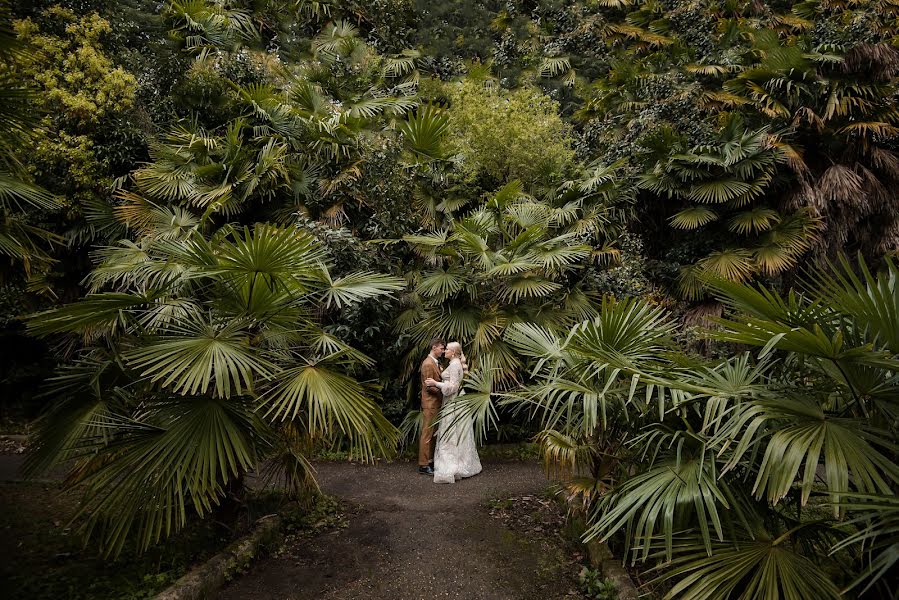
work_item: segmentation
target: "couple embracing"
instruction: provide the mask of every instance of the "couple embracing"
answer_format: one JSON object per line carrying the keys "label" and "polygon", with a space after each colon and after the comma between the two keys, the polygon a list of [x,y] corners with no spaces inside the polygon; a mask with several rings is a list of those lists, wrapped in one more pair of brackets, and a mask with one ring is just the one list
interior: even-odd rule
{"label": "couple embracing", "polygon": [[[421,364],[421,405],[423,421],[419,443],[419,473],[433,475],[435,483],[453,483],[459,479],[473,476],[481,472],[482,468],[475,444],[472,418],[463,415],[457,404],[457,398],[465,393],[461,388],[463,378],[468,370],[464,354],[458,341],[446,344],[440,339],[433,339],[430,344],[430,352]],[[441,356],[450,362],[445,369],[441,369],[440,362]]]}

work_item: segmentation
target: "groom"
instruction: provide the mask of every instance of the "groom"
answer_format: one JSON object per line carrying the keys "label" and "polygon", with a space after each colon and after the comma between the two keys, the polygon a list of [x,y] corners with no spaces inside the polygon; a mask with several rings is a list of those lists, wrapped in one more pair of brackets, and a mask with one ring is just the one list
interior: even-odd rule
{"label": "groom", "polygon": [[436,338],[431,340],[429,353],[422,363],[420,368],[421,382],[421,401],[422,423],[419,445],[418,473],[432,476],[434,472],[433,465],[434,453],[436,438],[434,431],[433,422],[440,410],[443,398],[441,390],[435,386],[426,386],[424,382],[429,378],[441,381],[441,370],[438,359],[443,356],[446,344],[442,339]]}

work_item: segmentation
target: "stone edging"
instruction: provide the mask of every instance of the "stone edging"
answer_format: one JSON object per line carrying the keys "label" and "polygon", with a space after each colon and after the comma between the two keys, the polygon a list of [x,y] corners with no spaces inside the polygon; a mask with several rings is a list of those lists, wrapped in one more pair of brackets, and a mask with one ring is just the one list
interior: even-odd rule
{"label": "stone edging", "polygon": [[614,557],[606,544],[595,540],[585,543],[590,563],[592,567],[600,570],[604,578],[614,583],[617,589],[619,600],[637,600],[639,596],[637,589],[621,561]]}
{"label": "stone edging", "polygon": [[[606,544],[594,539],[588,542],[581,542],[586,550],[591,567],[599,571],[605,579],[613,582],[617,589],[619,600],[637,600],[639,596],[638,590],[620,560],[616,559]],[[569,521],[579,540],[586,529],[583,512],[580,508],[569,504]]]}
{"label": "stone edging", "polygon": [[202,564],[192,569],[173,584],[156,596],[154,600],[195,600],[213,597],[216,591],[224,585],[237,571],[248,566],[257,555],[260,547],[274,542],[281,537],[281,518],[276,514],[259,519],[251,532],[242,538],[233,542],[223,551],[217,554]]}

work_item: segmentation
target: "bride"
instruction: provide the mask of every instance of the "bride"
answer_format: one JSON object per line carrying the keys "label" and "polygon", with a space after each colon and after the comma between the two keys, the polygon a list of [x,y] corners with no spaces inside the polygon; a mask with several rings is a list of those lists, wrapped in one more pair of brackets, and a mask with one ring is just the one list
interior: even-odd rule
{"label": "bride", "polygon": [[439,387],[443,394],[443,405],[438,426],[437,441],[434,460],[434,483],[453,483],[459,479],[473,476],[481,472],[482,468],[475,444],[472,418],[463,415],[457,408],[457,397],[465,394],[461,387],[463,376],[468,370],[464,354],[458,342],[451,342],[446,346],[445,357],[450,359],[450,364],[442,373],[442,383],[432,379],[426,379],[425,384]]}

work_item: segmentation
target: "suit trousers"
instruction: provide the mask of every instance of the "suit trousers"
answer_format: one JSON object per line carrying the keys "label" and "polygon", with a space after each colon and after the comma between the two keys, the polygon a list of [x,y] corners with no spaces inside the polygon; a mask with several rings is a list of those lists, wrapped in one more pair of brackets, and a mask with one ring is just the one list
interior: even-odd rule
{"label": "suit trousers", "polygon": [[441,409],[439,404],[435,406],[422,406],[422,428],[419,440],[419,453],[418,462],[419,466],[426,466],[433,461],[436,444],[436,432],[433,423]]}

